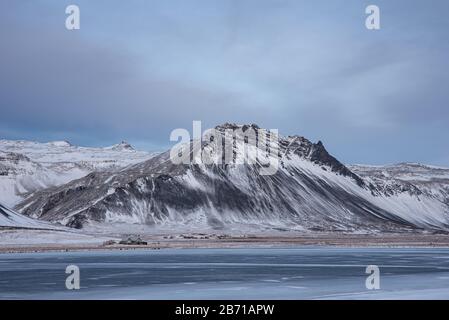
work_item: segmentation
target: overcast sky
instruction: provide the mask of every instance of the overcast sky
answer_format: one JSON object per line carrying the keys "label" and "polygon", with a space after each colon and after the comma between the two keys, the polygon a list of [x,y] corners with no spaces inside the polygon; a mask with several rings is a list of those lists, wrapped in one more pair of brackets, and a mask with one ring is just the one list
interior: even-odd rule
{"label": "overcast sky", "polygon": [[[46,141],[64,139],[78,145],[103,146],[126,140],[141,149],[160,150],[169,147],[169,133],[177,127],[191,129],[193,120],[202,120],[205,128],[225,122],[254,123],[266,128],[278,128],[282,134],[300,134],[314,141],[322,140],[327,149],[340,160],[347,163],[383,164],[407,161],[449,166],[449,0],[399,0],[326,0],[303,1],[262,0],[76,0],[1,0],[0,8],[0,138]],[[69,31],[65,28],[65,7],[75,3],[81,8],[81,30]],[[371,31],[365,28],[365,7],[374,3],[381,8],[381,30]]]}

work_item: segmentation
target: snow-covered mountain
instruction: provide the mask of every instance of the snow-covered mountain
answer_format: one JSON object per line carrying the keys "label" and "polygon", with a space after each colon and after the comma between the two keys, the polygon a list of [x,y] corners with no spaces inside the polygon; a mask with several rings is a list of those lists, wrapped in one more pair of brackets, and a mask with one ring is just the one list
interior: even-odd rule
{"label": "snow-covered mountain", "polygon": [[26,194],[54,186],[58,186],[82,177],[94,171],[114,170],[149,159],[152,155],[148,153],[134,150],[126,141],[108,148],[92,148],[73,146],[65,141],[42,143],[26,141],[20,141],[0,140],[0,202],[12,206],[21,201]]}
{"label": "snow-covered mountain", "polygon": [[384,193],[388,195],[397,195],[403,192],[407,192],[411,194],[419,195],[437,199],[449,206],[449,168],[438,167],[434,166],[412,163],[400,163],[400,164],[380,166],[354,165],[348,166],[352,171],[362,177],[367,181],[373,184]]}
{"label": "snow-covered mountain", "polygon": [[[97,223],[132,223],[153,225],[222,228],[235,228],[241,224],[262,228],[358,232],[383,231],[397,231],[414,229],[449,230],[449,209],[447,183],[444,173],[435,168],[434,174],[439,176],[438,181],[427,175],[429,170],[422,169],[421,173],[413,167],[391,170],[387,177],[382,168],[373,169],[357,166],[348,168],[328,153],[321,142],[313,143],[301,136],[279,137],[279,150],[277,154],[269,154],[270,160],[279,160],[280,168],[274,175],[259,175],[262,163],[248,164],[175,164],[170,160],[169,151],[137,164],[114,172],[95,172],[69,183],[37,192],[16,207],[22,214],[49,221],[57,221],[69,226],[79,228]],[[254,154],[267,146],[247,147],[243,139],[234,139],[244,130],[261,130],[256,126],[226,124],[218,127],[222,141],[232,140],[234,159],[248,150],[248,154]],[[220,144],[203,142],[204,151],[212,154]],[[198,152],[192,152],[191,157],[198,158]],[[425,182],[423,176],[432,180]]]}
{"label": "snow-covered mountain", "polygon": [[9,228],[32,229],[36,229],[59,230],[63,230],[63,228],[53,225],[47,222],[36,220],[22,215],[0,204],[0,228]]}

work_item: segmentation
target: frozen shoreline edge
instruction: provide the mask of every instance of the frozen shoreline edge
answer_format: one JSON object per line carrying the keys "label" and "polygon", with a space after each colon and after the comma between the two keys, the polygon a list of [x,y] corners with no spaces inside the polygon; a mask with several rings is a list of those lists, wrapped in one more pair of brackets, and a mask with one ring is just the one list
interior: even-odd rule
{"label": "frozen shoreline edge", "polygon": [[425,241],[390,241],[378,242],[352,243],[336,238],[332,242],[329,238],[323,239],[308,239],[286,238],[281,239],[275,238],[264,238],[262,239],[252,239],[248,241],[241,239],[230,239],[226,241],[207,241],[202,240],[188,241],[167,241],[161,242],[157,241],[149,242],[148,245],[113,245],[91,244],[71,244],[51,245],[47,244],[25,245],[10,245],[0,246],[0,254],[42,253],[61,252],[78,252],[131,251],[149,251],[173,249],[259,249],[270,248],[274,249],[297,248],[381,248],[418,248],[422,249],[429,248],[449,248],[449,240],[444,242],[429,242],[428,239],[415,239]]}

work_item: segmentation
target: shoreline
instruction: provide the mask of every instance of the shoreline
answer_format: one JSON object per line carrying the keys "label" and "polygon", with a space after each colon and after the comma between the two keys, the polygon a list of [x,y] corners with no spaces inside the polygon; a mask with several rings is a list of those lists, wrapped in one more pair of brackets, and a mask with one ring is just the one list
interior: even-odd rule
{"label": "shoreline", "polygon": [[206,249],[261,248],[312,247],[359,248],[449,248],[449,235],[419,234],[398,234],[378,235],[338,234],[314,235],[288,236],[262,236],[240,237],[228,237],[220,239],[165,239],[160,236],[155,236],[145,237],[148,245],[128,245],[114,244],[108,245],[101,243],[71,243],[51,244],[47,243],[25,244],[12,244],[0,245],[0,254],[39,253],[57,252],[114,251],[146,250],[151,251],[155,250],[174,249]]}

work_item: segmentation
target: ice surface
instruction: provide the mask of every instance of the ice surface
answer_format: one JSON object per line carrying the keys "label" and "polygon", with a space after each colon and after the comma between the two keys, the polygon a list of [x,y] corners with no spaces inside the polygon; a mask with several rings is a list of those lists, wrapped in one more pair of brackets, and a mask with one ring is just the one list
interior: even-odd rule
{"label": "ice surface", "polygon": [[[191,249],[148,251],[61,253],[13,254],[0,255],[0,298],[5,299],[223,299],[446,299],[449,294],[449,249],[433,249],[323,248],[308,248],[276,249]],[[81,289],[76,291],[65,290],[65,267],[70,264],[78,265],[81,273]],[[366,266],[375,264],[380,268],[380,290],[369,290],[365,288]]]}

